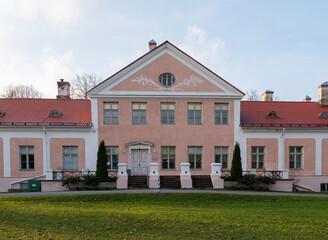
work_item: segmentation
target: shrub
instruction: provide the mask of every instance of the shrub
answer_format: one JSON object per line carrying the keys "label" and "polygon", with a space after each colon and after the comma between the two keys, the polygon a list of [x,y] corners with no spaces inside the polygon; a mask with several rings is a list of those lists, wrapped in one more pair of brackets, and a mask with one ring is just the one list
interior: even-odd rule
{"label": "shrub", "polygon": [[275,184],[275,179],[271,177],[267,176],[257,176],[256,181],[259,182],[260,182],[268,184]]}
{"label": "shrub", "polygon": [[106,150],[104,141],[101,141],[99,145],[98,151],[97,154],[97,158],[96,173],[96,177],[102,182],[108,181],[107,161],[107,152]]}
{"label": "shrub", "polygon": [[81,177],[79,176],[69,176],[71,177],[67,177],[67,178],[62,180],[62,186],[65,186],[69,184],[70,183],[76,183],[80,181],[81,179]]}
{"label": "shrub", "polygon": [[117,178],[118,177],[114,176],[112,177],[108,177],[108,181],[111,182],[116,182]]}
{"label": "shrub", "polygon": [[82,182],[87,185],[92,186],[97,186],[99,183],[100,182],[98,178],[94,175],[83,175],[83,179]]}
{"label": "shrub", "polygon": [[247,174],[243,176],[238,182],[243,183],[241,184],[251,185],[255,183],[257,179],[256,175],[252,174]]}
{"label": "shrub", "polygon": [[242,168],[241,163],[240,148],[238,142],[236,142],[234,149],[233,157],[232,161],[231,174],[231,178],[234,180],[238,180],[242,178]]}

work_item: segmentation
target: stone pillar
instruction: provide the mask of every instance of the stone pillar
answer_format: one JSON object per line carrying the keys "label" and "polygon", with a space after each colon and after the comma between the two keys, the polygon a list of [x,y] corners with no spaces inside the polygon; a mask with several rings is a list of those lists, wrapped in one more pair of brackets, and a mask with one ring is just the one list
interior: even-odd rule
{"label": "stone pillar", "polygon": [[51,170],[47,170],[45,171],[46,175],[46,180],[54,180],[53,177],[53,170],[49,169]]}
{"label": "stone pillar", "polygon": [[211,164],[212,168],[211,177],[212,184],[214,189],[223,189],[224,187],[224,181],[225,180],[221,179],[221,163],[213,163]]}
{"label": "stone pillar", "polygon": [[158,168],[159,170],[159,164],[157,163],[150,163],[149,181],[149,188],[154,188],[152,189],[158,188],[158,182],[159,182],[158,180],[160,176],[159,175]]}
{"label": "stone pillar", "polygon": [[125,163],[118,163],[118,172],[117,185],[117,189],[127,189],[128,187],[128,179],[127,168],[127,164]]}
{"label": "stone pillar", "polygon": [[182,163],[180,164],[181,168],[180,178],[181,184],[181,188],[189,189],[192,188],[192,181],[190,171],[190,163]]}
{"label": "stone pillar", "polygon": [[289,170],[288,169],[284,169],[280,171],[282,171],[282,179],[289,179]]}

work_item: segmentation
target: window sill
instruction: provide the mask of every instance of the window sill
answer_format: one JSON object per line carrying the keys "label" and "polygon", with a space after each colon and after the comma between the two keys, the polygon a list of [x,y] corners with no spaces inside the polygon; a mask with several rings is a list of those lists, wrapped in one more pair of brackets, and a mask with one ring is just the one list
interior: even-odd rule
{"label": "window sill", "polygon": [[19,171],[35,171],[35,169],[19,169]]}
{"label": "window sill", "polygon": [[289,170],[304,170],[304,168],[289,168]]}
{"label": "window sill", "polygon": [[161,169],[161,171],[176,171],[178,169]]}

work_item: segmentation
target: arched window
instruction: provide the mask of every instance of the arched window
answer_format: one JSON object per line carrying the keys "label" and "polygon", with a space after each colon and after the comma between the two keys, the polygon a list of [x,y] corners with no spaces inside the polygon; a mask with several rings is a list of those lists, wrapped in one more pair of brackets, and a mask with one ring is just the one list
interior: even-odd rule
{"label": "arched window", "polygon": [[278,117],[278,114],[276,112],[272,111],[268,113],[267,116],[268,117]]}
{"label": "arched window", "polygon": [[175,78],[173,74],[169,73],[164,73],[160,75],[158,79],[160,84],[164,86],[170,86],[174,84],[175,82]]}
{"label": "arched window", "polygon": [[62,116],[62,113],[56,110],[52,110],[49,114],[50,117],[58,117]]}

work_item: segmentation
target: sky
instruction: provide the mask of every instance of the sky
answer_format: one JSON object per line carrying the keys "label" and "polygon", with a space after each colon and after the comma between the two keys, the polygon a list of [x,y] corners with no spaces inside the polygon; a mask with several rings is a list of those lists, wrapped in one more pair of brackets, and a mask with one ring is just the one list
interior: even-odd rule
{"label": "sky", "polygon": [[318,86],[328,80],[328,0],[217,0],[196,0],[165,1],[123,0],[118,1],[100,0],[0,0],[0,93],[6,86],[21,84],[30,85],[42,92],[46,98],[55,98],[57,91],[57,81],[62,78],[68,81],[73,80],[77,74],[95,73],[105,79],[149,51],[148,43],[152,38],[159,44],[167,40],[181,49],[206,66],[236,87],[244,92],[256,89],[259,95],[269,88],[282,101],[301,101],[308,94],[314,102],[318,100]]}

